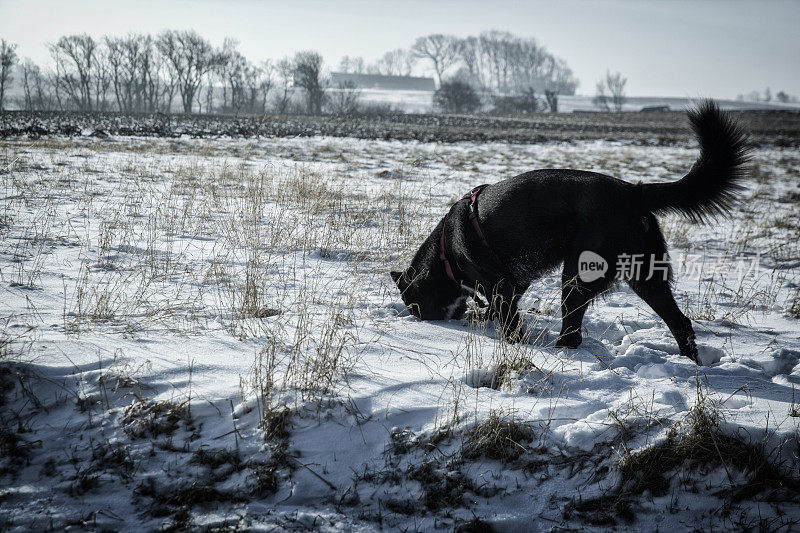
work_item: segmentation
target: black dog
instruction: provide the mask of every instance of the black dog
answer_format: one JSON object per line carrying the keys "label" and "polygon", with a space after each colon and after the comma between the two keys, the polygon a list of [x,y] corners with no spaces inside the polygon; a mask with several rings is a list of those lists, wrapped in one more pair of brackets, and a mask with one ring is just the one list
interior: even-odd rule
{"label": "black dog", "polygon": [[409,269],[391,274],[409,311],[422,320],[439,320],[462,316],[469,296],[481,305],[480,296],[487,299],[491,318],[499,319],[504,336],[511,341],[520,339],[517,301],[533,280],[563,263],[562,284],[562,328],[556,346],[575,348],[582,342],[580,327],[588,303],[618,281],[624,281],[664,320],[678,343],[681,354],[697,361],[697,349],[691,321],[679,310],[671,291],[672,272],[668,262],[667,247],[654,213],[679,212],[697,222],[711,216],[724,215],[730,208],[748,160],[747,136],[734,120],[711,101],[704,101],[688,116],[700,144],[701,154],[687,175],[674,183],[632,184],[602,174],[568,169],[536,170],[477,189],[455,204],[418,250]]}

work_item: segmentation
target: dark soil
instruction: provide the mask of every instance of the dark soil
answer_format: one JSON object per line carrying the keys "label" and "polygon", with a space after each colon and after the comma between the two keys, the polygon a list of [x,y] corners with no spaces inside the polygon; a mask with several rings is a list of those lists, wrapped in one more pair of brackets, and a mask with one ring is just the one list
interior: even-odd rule
{"label": "dark soil", "polygon": [[[622,140],[645,144],[674,144],[688,142],[692,139],[684,112],[571,113],[546,113],[517,116],[411,114],[392,114],[357,116],[333,116],[275,115],[251,116],[216,115],[187,115],[7,111],[0,114],[0,137],[60,135],[71,136],[139,136],[211,138],[221,137],[296,137],[320,135],[369,139],[417,140],[426,142],[499,141],[524,144],[550,141],[599,140]],[[750,130],[755,145],[800,146],[800,111],[733,111],[733,115]]]}

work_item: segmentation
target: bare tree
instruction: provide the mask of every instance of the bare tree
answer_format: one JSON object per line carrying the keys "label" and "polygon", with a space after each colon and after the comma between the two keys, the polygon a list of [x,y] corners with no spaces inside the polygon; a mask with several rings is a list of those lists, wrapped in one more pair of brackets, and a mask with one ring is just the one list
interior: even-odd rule
{"label": "bare tree", "polygon": [[618,112],[622,111],[622,107],[626,100],[625,91],[625,86],[627,82],[627,78],[622,77],[620,72],[611,73],[607,71],[606,78],[606,85],[611,95],[611,99],[614,106],[614,110]]}
{"label": "bare tree", "polygon": [[404,49],[399,48],[385,53],[375,64],[375,69],[379,75],[410,76],[417,58],[409,51]]}
{"label": "bare tree", "polygon": [[338,115],[348,115],[357,112],[358,108],[358,102],[360,95],[360,90],[353,81],[348,80],[338,84],[337,88],[331,91],[329,102],[331,113]]}
{"label": "bare tree", "polygon": [[[197,93],[197,105],[198,113],[209,113],[213,112],[214,92],[213,78],[209,75],[202,78],[206,81],[205,94],[203,91],[202,84]],[[203,109],[203,96],[205,96],[205,112]]]}
{"label": "bare tree", "polygon": [[464,65],[467,72],[459,77],[463,78],[467,78],[471,84],[481,87],[486,85],[481,64],[482,60],[482,51],[479,39],[473,36],[459,40],[457,44],[457,51],[459,58]]}
{"label": "bare tree", "polygon": [[234,39],[226,37],[223,42],[222,48],[220,52],[220,60],[218,64],[212,71],[211,75],[221,82],[222,103],[219,109],[226,113],[231,110],[238,111],[234,108],[235,90],[241,86],[239,82],[243,75],[243,71],[246,66],[247,60],[236,49],[238,45],[238,41]]}
{"label": "bare tree", "polygon": [[159,35],[156,42],[157,47],[169,66],[169,70],[175,81],[180,94],[184,112],[190,114],[195,100],[199,95],[199,91],[204,79],[221,61],[221,54],[205,39],[194,31],[188,30],[183,31],[173,30],[166,30]]}
{"label": "bare tree", "polygon": [[557,110],[558,94],[574,94],[578,81],[564,60],[555,56],[533,38],[521,39],[508,32],[494,30],[481,33],[479,37],[470,36],[458,41],[458,59],[462,65],[458,77],[474,86],[502,93],[512,93],[524,100],[531,91],[549,94],[548,104],[552,110]]}
{"label": "bare tree", "polygon": [[157,52],[156,57],[157,64],[156,65],[157,78],[161,81],[161,89],[158,93],[158,109],[166,113],[170,113],[173,107],[173,102],[178,89],[178,80],[169,61],[160,51],[156,45]]}
{"label": "bare tree", "polygon": [[276,63],[274,68],[278,81],[280,84],[280,89],[274,100],[275,111],[280,114],[284,114],[288,112],[290,107],[293,91],[292,87],[294,80],[295,69],[293,61],[290,58],[286,57]]}
{"label": "bare tree", "polygon": [[17,44],[8,43],[5,39],[0,39],[0,111],[3,110],[6,89],[9,84],[13,80],[11,72],[18,59],[16,52]]}
{"label": "bare tree", "polygon": [[94,98],[93,109],[100,111],[107,110],[110,106],[107,98],[109,89],[111,84],[111,76],[110,69],[107,58],[107,52],[106,48],[99,45],[94,58],[94,73],[92,77]]}
{"label": "bare tree", "polygon": [[274,68],[268,60],[257,66],[247,61],[241,66],[240,76],[235,83],[235,89],[232,93],[232,102],[237,112],[252,113],[262,113],[266,112],[268,96],[274,83],[273,76]]}
{"label": "bare tree", "polygon": [[351,57],[346,55],[341,58],[338,68],[340,72],[349,73],[365,73],[367,70],[366,64],[364,58],[359,56]]}
{"label": "bare tree", "polygon": [[33,110],[43,110],[50,109],[53,104],[48,81],[42,73],[41,68],[27,57],[21,64],[21,69],[23,96],[23,108],[28,111]]}
{"label": "bare tree", "polygon": [[564,60],[550,56],[548,62],[550,66],[549,71],[545,77],[544,86],[545,97],[551,112],[558,112],[558,95],[563,94],[574,94],[579,82],[570,69]]}
{"label": "bare tree", "polygon": [[310,50],[299,52],[295,55],[294,62],[294,84],[304,90],[306,95],[306,109],[309,114],[321,114],[325,96],[325,91],[327,87],[327,81],[323,76],[323,57],[318,53]]}
{"label": "bare tree", "polygon": [[606,93],[605,81],[601,79],[596,85],[596,94],[593,100],[593,104],[598,107],[602,111],[610,112],[609,101],[609,97]]}
{"label": "bare tree", "polygon": [[617,112],[622,111],[622,107],[626,100],[625,91],[625,86],[628,78],[624,78],[619,72],[612,73],[608,70],[605,77],[598,81],[596,85],[596,95],[592,102],[603,111],[611,111],[611,105],[613,105],[613,110]]}
{"label": "bare tree", "polygon": [[514,48],[518,39],[508,32],[493,30],[491,31],[482,33],[479,38],[483,51],[486,56],[486,60],[493,86],[501,92],[508,92],[512,85],[509,79],[512,72],[512,66],[516,59]]}
{"label": "bare tree", "polygon": [[253,112],[266,113],[268,96],[274,84],[274,77],[275,69],[270,60],[262,61],[260,66],[255,69],[257,74],[248,78],[250,82],[247,86],[250,94],[251,108]]}
{"label": "bare tree", "polygon": [[105,94],[98,94],[106,85],[107,74],[98,72],[102,69],[100,54],[97,41],[87,34],[63,36],[54,44],[50,45],[50,51],[55,63],[56,98],[63,107],[62,93],[75,108],[82,111],[94,111],[98,102],[105,99]]}
{"label": "bare tree", "polygon": [[226,39],[223,49],[220,63],[215,71],[222,83],[222,105],[220,109],[225,112],[263,113],[266,108],[266,100],[273,83],[272,73],[273,68],[270,62],[263,62],[259,67],[253,64],[239,52],[235,48],[238,44],[230,39]]}
{"label": "bare tree", "polygon": [[412,51],[415,56],[419,58],[429,60],[432,64],[437,77],[438,84],[441,85],[443,73],[450,67],[455,64],[458,59],[458,40],[454,37],[448,35],[438,34],[432,34],[427,36],[419,37],[412,46]]}
{"label": "bare tree", "polygon": [[554,113],[558,112],[558,92],[551,90],[545,90],[545,97],[547,104],[550,109],[550,111]]}
{"label": "bare tree", "polygon": [[161,66],[163,60],[157,52],[154,40],[150,35],[145,36],[139,59],[139,84],[144,101],[142,111],[155,112],[159,109],[159,103],[160,95],[164,90],[165,85],[160,74]]}
{"label": "bare tree", "polygon": [[507,63],[508,79],[504,81],[507,87],[518,93],[527,88],[541,89],[546,85],[555,60],[549,52],[534,39],[512,39],[503,42],[504,48],[502,52],[503,60]]}
{"label": "bare tree", "polygon": [[149,35],[135,34],[130,34],[125,37],[104,37],[109,73],[118,110],[126,112],[137,111],[154,111],[155,93],[158,82],[157,76],[154,72],[153,51],[153,40]]}
{"label": "bare tree", "polygon": [[358,56],[351,58],[350,72],[355,73],[366,73],[367,71],[366,63],[363,57]]}

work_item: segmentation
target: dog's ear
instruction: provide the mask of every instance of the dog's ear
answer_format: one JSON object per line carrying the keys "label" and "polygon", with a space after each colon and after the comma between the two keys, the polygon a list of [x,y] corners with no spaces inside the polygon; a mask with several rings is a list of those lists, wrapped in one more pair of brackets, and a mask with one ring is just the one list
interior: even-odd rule
{"label": "dog's ear", "polygon": [[399,281],[403,274],[402,272],[395,271],[391,271],[390,274],[394,282],[398,285]]}

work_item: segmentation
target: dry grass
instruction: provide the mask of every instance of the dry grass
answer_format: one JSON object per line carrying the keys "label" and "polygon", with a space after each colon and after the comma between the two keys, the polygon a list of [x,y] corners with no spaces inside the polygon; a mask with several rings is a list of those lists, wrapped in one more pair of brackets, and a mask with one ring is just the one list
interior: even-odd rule
{"label": "dry grass", "polygon": [[512,417],[508,417],[494,410],[485,419],[469,428],[464,435],[462,454],[464,458],[472,460],[482,456],[490,459],[506,461],[514,461],[529,449],[530,443],[535,437],[533,429],[523,421],[516,420]]}
{"label": "dry grass", "polygon": [[[144,331],[195,334],[222,326],[239,340],[260,339],[267,349],[273,349],[269,389],[298,389],[305,400],[331,392],[358,355],[359,329],[353,315],[361,307],[354,284],[374,278],[377,263],[388,269],[387,257],[419,240],[427,222],[410,208],[412,191],[398,181],[396,188],[374,190],[343,183],[344,175],[327,176],[310,166],[276,167],[248,162],[246,148],[234,164],[220,158],[217,149],[207,153],[175,141],[122,144],[93,143],[90,147],[63,139],[17,143],[29,151],[8,161],[1,185],[6,191],[3,209],[4,252],[14,256],[14,271],[0,273],[0,277],[16,287],[34,289],[42,287],[42,271],[63,271],[59,283],[63,301],[62,321],[64,332],[75,336],[98,330],[134,336]],[[343,261],[351,275],[349,287],[335,286],[320,273],[325,260]],[[53,268],[52,253],[66,245],[71,268]],[[31,212],[23,226],[10,226],[24,211]],[[7,329],[0,344],[3,350],[14,339]],[[20,176],[31,168],[40,169],[33,175]]]}
{"label": "dry grass", "polygon": [[[633,508],[642,496],[655,497],[678,493],[687,494],[710,491],[708,486],[700,486],[701,481],[715,471],[724,473],[726,481],[709,493],[720,501],[722,514],[733,512],[737,503],[754,499],[779,504],[799,501],[800,495],[800,478],[775,457],[777,449],[768,447],[766,436],[762,443],[755,444],[739,434],[728,434],[720,428],[725,419],[719,403],[698,384],[697,401],[682,420],[669,427],[663,440],[633,451],[623,448],[623,453],[617,464],[618,482],[600,497],[584,499],[576,498],[563,508],[566,519],[576,518],[597,525],[611,525],[635,520]],[[790,527],[792,518],[787,516],[788,522],[777,520],[772,526]],[[747,517],[745,512],[739,519],[744,523]]]}
{"label": "dry grass", "polygon": [[[795,501],[800,495],[800,479],[789,475],[776,465],[771,457],[773,452],[762,446],[756,446],[739,437],[724,434],[720,429],[720,413],[713,408],[701,403],[692,408],[682,423],[670,429],[664,441],[626,456],[620,463],[621,487],[622,491],[629,494],[640,494],[647,490],[654,495],[663,495],[668,492],[677,470],[681,467],[697,471],[706,471],[716,468],[723,468],[727,473],[731,485],[722,492],[728,492],[734,501],[765,492],[767,498],[789,498],[785,501]],[[734,477],[734,473],[744,474],[744,480]]]}
{"label": "dry grass", "polygon": [[158,401],[135,395],[133,401],[121,411],[120,423],[125,432],[132,438],[156,438],[162,435],[170,435],[182,424],[186,424],[192,421],[188,405],[188,400],[178,403],[164,400]]}
{"label": "dry grass", "polygon": [[794,292],[789,301],[787,306],[788,308],[789,315],[794,318],[800,318],[800,286]]}
{"label": "dry grass", "polygon": [[[437,171],[481,173],[511,166],[506,156],[493,156],[479,150],[457,157],[412,145],[402,154],[369,153],[370,159],[403,160],[377,183],[362,184],[346,170],[323,171],[308,161],[334,162],[343,155],[325,144],[306,151],[283,147],[278,156],[306,163],[283,166],[266,162],[258,143],[238,148],[230,161],[222,144],[187,143],[179,140],[87,145],[59,138],[0,149],[0,238],[0,252],[11,258],[0,279],[25,294],[56,286],[62,299],[61,328],[72,340],[91,334],[131,337],[141,334],[228,335],[254,356],[252,373],[242,379],[242,402],[252,401],[268,458],[249,464],[232,451],[194,452],[191,465],[205,467],[212,478],[224,468],[243,472],[257,496],[275,494],[298,464],[288,449],[299,406],[347,391],[347,375],[384,325],[366,316],[365,296],[391,287],[386,271],[408,259],[453,198],[416,183],[433,164]],[[611,412],[608,423],[619,430],[623,458],[619,465],[620,487],[605,500],[586,501],[573,510],[590,514],[610,509],[609,520],[628,515],[631,501],[647,490],[654,495],[680,481],[678,472],[719,468],[742,472],[745,480],[726,494],[732,498],[797,488],[771,461],[768,451],[728,437],[721,431],[718,416],[706,403],[654,445],[649,437],[665,424],[653,412]],[[740,277],[729,271],[699,277],[696,287],[680,298],[689,317],[746,321],[785,302],[788,315],[800,316],[796,259],[800,253],[794,192],[775,188],[774,164],[761,160],[750,196],[718,239],[731,244],[725,260],[732,264],[740,254],[762,253],[761,278]],[[523,415],[467,413],[464,383],[457,375],[448,382],[436,433],[411,441],[398,434],[392,437],[393,455],[425,453],[425,459],[386,474],[386,479],[407,478],[422,487],[420,500],[394,500],[395,511],[413,514],[465,505],[464,492],[487,494],[463,466],[484,459],[502,461],[504,468],[525,468],[535,459],[539,475],[550,458],[532,444],[548,432],[548,420],[535,433]],[[462,346],[452,355],[457,372],[482,371],[474,386],[513,392],[523,377],[533,395],[558,404],[563,392],[558,376],[574,361],[551,350],[559,314],[560,288],[544,279],[526,315],[522,342],[509,345],[479,311],[470,314]],[[132,441],[168,441],[180,428],[192,425],[191,399],[167,400],[146,397],[143,377],[151,370],[127,365],[121,356],[99,375],[100,395],[78,396],[78,408],[90,413],[125,398],[116,421]],[[144,482],[137,492],[153,506],[187,527],[186,515],[193,502],[236,503],[240,496],[198,478],[185,484]],[[19,359],[29,352],[37,335],[36,311],[32,306],[0,320],[0,360]],[[127,450],[101,445],[93,453],[95,467],[74,474],[75,494],[96,490],[100,471],[129,472]],[[661,221],[672,247],[687,253],[701,252],[694,243],[709,241],[704,229],[674,217]],[[618,161],[586,161],[587,166],[625,174],[647,173],[632,151],[623,151]],[[15,431],[3,431],[0,441],[5,456],[24,462],[34,449]],[[556,466],[606,465],[573,450]],[[634,452],[626,446],[644,431],[647,447]],[[0,393],[12,381],[0,366]],[[553,163],[584,166],[561,155]],[[433,460],[448,444],[459,449]],[[459,434],[467,418],[476,421]],[[333,261],[338,276],[329,275]]]}

